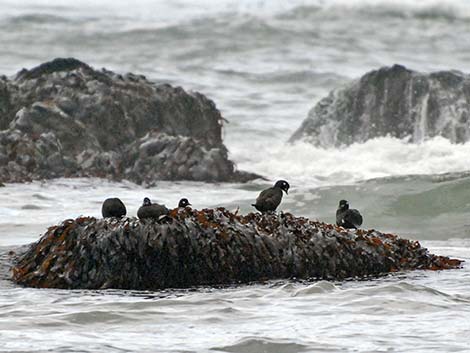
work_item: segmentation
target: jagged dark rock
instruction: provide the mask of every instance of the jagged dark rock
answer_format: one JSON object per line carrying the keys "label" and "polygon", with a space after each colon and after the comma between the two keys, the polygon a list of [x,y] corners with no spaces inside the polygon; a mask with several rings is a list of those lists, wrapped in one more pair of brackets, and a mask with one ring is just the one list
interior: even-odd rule
{"label": "jagged dark rock", "polygon": [[54,59],[30,70],[23,69],[13,78],[0,77],[0,151],[0,182],[19,182],[45,178],[94,176],[115,179],[125,179],[144,184],[151,184],[158,180],[236,181],[242,182],[259,177],[255,174],[237,171],[233,163],[228,158],[228,153],[221,136],[223,118],[213,102],[198,92],[187,92],[180,87],[173,87],[167,84],[156,85],[142,76],[132,74],[120,75],[104,69],[97,71],[77,59]]}
{"label": "jagged dark rock", "polygon": [[469,109],[470,105],[470,76],[457,71],[444,71],[427,74],[410,70],[400,65],[394,65],[369,72],[359,79],[333,91],[319,102],[309,113],[307,118],[292,136],[289,141],[305,140],[319,146],[335,146],[348,145],[355,142],[363,142],[369,139],[388,135],[399,138],[409,138],[411,142],[420,142],[429,137],[443,136],[455,143],[463,143],[470,139]]}
{"label": "jagged dark rock", "polygon": [[99,219],[84,217],[66,221],[56,226],[50,227],[46,233],[24,253],[15,255],[13,278],[16,283],[27,286],[45,288],[112,288],[157,290],[163,288],[242,283],[271,279],[291,278],[306,279],[339,279],[373,276],[396,271],[420,269],[440,270],[460,267],[461,261],[431,254],[416,241],[407,240],[391,234],[384,234],[374,230],[351,232],[333,225],[311,221],[288,214],[269,214],[263,215],[252,213],[245,216],[234,214],[222,208],[198,211],[187,208],[178,208],[171,211],[167,221],[140,221],[136,218],[112,219]]}

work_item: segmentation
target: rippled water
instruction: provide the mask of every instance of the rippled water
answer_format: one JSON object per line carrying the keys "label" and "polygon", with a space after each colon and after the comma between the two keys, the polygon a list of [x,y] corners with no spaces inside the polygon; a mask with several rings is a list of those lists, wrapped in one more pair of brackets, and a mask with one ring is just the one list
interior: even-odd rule
{"label": "rippled water", "polygon": [[[440,137],[417,144],[385,137],[339,149],[325,149],[303,144],[288,145],[284,143],[305,118],[309,109],[333,88],[382,65],[400,63],[417,70],[457,69],[470,73],[470,3],[464,0],[432,1],[391,0],[271,1],[199,0],[141,1],[131,4],[121,1],[0,0],[0,74],[12,75],[17,71],[59,56],[76,57],[94,66],[145,74],[149,79],[203,92],[214,100],[228,122],[223,136],[237,167],[262,174],[272,180],[286,178],[293,188],[280,207],[295,214],[331,222],[339,199],[346,198],[364,213],[364,227],[396,232],[407,238],[419,239],[435,253],[470,260],[470,158],[470,143],[455,145]],[[461,271],[399,273],[376,280],[308,283],[283,281],[228,288],[201,288],[157,292],[40,290],[20,288],[0,276],[0,351],[112,352],[117,351],[178,352],[293,352],[350,351],[445,352],[470,351],[470,268],[467,262]],[[84,215],[99,216],[101,201],[111,195],[121,197],[133,216],[145,195],[173,207],[183,195],[197,208],[222,206],[247,212],[258,191],[270,183],[259,181],[245,185],[159,182],[155,188],[145,189],[130,183],[112,183],[97,179],[58,180],[20,185],[10,184],[0,190],[0,257],[13,247],[35,241],[47,227],[68,218]]]}
{"label": "rippled water", "polygon": [[[118,291],[66,291],[17,288],[9,283],[4,284],[1,292],[0,333],[4,351],[89,351],[194,352],[322,352],[355,351],[380,352],[388,351],[407,352],[460,352],[470,350],[468,335],[470,328],[470,295],[462,290],[462,283],[470,283],[470,272],[467,266],[465,270],[438,272],[418,272],[392,275],[381,279],[366,281],[299,283],[281,281],[218,289],[205,288],[156,292]],[[468,249],[461,249],[462,243],[446,243],[434,243],[433,250],[470,260]]]}

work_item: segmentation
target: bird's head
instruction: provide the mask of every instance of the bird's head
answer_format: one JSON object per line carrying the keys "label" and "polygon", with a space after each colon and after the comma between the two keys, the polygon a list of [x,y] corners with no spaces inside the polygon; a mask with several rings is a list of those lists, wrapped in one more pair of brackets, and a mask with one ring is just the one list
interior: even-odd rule
{"label": "bird's head", "polygon": [[275,183],[274,187],[278,187],[279,188],[288,194],[288,189],[289,191],[290,186],[288,182],[284,180],[280,180]]}
{"label": "bird's head", "polygon": [[349,209],[349,204],[347,200],[341,200],[339,203],[339,208],[343,210],[345,210]]}
{"label": "bird's head", "polygon": [[143,201],[143,206],[147,206],[151,205],[151,201],[150,200],[148,197],[145,197]]}
{"label": "bird's head", "polygon": [[178,207],[183,208],[188,206],[192,206],[191,205],[188,200],[189,199],[183,198],[179,201]]}

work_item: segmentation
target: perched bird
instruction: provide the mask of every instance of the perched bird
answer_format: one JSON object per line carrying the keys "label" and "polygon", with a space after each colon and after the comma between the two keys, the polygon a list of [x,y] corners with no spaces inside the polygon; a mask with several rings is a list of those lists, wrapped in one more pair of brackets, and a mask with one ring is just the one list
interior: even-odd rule
{"label": "perched bird", "polygon": [[341,200],[339,203],[339,207],[336,212],[336,224],[345,228],[353,228],[357,229],[361,225],[363,221],[362,215],[360,213],[357,209],[349,209],[349,205],[347,200]]}
{"label": "perched bird", "polygon": [[143,201],[143,205],[138,209],[137,215],[139,219],[150,218],[158,219],[162,216],[168,215],[169,211],[164,205],[156,204],[157,203],[152,203],[149,198],[145,197]]}
{"label": "perched bird", "polygon": [[265,213],[263,212],[275,211],[279,205],[282,199],[283,191],[287,194],[290,186],[287,181],[283,180],[278,180],[273,187],[263,190],[256,199],[256,203],[251,205],[259,211]]}
{"label": "perched bird", "polygon": [[126,215],[127,211],[125,206],[122,201],[118,198],[108,198],[103,202],[102,207],[102,214],[103,218],[114,217],[120,218],[121,217]]}
{"label": "perched bird", "polygon": [[178,208],[185,208],[187,206],[191,206],[191,205],[188,200],[189,199],[183,198],[179,201]]}

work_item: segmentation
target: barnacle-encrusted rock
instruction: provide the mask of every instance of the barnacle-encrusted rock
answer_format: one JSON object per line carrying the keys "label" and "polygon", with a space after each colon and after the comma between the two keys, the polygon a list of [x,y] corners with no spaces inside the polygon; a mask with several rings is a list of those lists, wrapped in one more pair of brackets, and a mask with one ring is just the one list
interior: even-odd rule
{"label": "barnacle-encrusted rock", "polygon": [[245,216],[236,215],[223,208],[199,210],[177,209],[170,212],[170,218],[160,223],[151,220],[141,221],[134,218],[116,219],[99,219],[84,217],[65,221],[60,225],[52,227],[20,257],[13,270],[13,278],[17,283],[32,287],[153,289],[238,283],[280,278],[294,278],[342,279],[350,277],[363,277],[402,270],[423,269],[438,270],[458,267],[461,261],[431,254],[417,242],[403,239],[391,234],[384,234],[373,230],[350,232],[340,227],[296,217],[290,214],[271,215],[249,214]]}
{"label": "barnacle-encrusted rock", "polygon": [[128,74],[120,75],[104,69],[99,71],[78,60],[72,58],[53,60],[30,70],[22,70],[12,79],[0,76],[0,182],[19,182],[42,178],[94,176],[115,179],[125,179],[149,185],[156,180],[245,181],[259,176],[249,173],[239,172],[228,158],[228,152],[222,141],[222,117],[214,102],[197,92],[186,92],[180,87],[173,87],[167,84],[156,85],[141,75]]}

